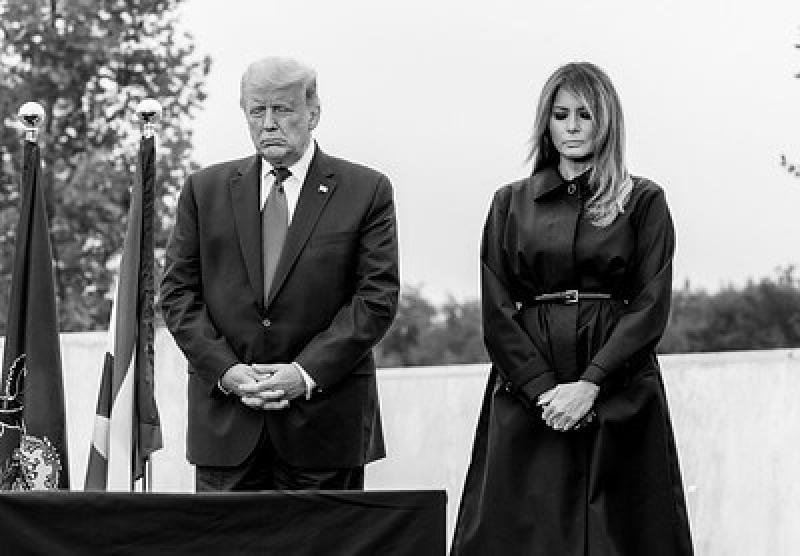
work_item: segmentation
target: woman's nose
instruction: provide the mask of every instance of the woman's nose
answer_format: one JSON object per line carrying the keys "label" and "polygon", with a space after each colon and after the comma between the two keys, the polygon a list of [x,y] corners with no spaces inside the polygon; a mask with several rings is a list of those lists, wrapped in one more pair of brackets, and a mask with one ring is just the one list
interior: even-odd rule
{"label": "woman's nose", "polygon": [[580,120],[577,114],[570,114],[567,119],[567,130],[571,132],[576,132],[580,130]]}

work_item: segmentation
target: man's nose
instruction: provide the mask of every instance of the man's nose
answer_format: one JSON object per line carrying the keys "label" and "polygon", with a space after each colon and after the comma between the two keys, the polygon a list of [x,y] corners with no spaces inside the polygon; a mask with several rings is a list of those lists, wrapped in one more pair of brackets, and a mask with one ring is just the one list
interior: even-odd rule
{"label": "man's nose", "polygon": [[276,119],[275,119],[273,111],[268,108],[264,113],[264,115],[262,123],[262,127],[268,130],[274,130],[277,126]]}

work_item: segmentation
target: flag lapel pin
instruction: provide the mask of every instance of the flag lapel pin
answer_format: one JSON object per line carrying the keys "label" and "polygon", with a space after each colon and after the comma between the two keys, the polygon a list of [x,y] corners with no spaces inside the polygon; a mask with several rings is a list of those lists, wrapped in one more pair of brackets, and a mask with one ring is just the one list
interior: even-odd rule
{"label": "flag lapel pin", "polygon": [[321,184],[318,187],[318,192],[322,194],[324,194],[328,192],[328,186]]}

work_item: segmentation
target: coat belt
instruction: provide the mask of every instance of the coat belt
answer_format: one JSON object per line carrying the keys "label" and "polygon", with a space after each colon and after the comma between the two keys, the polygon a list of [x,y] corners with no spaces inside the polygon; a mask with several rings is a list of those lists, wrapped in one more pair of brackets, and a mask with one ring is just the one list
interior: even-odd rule
{"label": "coat belt", "polygon": [[550,302],[557,303],[562,303],[567,305],[576,304],[583,300],[593,301],[594,300],[608,300],[614,298],[610,293],[591,292],[582,292],[575,289],[565,290],[566,291],[541,294],[533,297],[533,302],[538,303],[546,303]]}

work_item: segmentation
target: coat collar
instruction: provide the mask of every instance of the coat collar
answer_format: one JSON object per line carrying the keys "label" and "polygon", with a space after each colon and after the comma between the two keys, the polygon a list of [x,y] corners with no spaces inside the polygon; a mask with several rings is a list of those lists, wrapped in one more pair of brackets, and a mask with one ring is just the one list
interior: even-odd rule
{"label": "coat collar", "polygon": [[263,272],[261,260],[261,220],[259,208],[260,156],[254,155],[242,160],[230,180],[230,191],[233,214],[233,223],[237,234],[247,273],[251,286],[256,294],[257,299],[263,300]]}
{"label": "coat collar", "polygon": [[549,166],[534,173],[529,180],[533,188],[534,194],[534,199],[537,200],[571,183],[575,183],[583,191],[589,188],[588,183],[589,169],[572,180],[565,180],[561,175],[556,166]]}
{"label": "coat collar", "polygon": [[[283,249],[265,305],[268,306],[282,286],[300,254],[325,206],[337,187],[335,172],[330,158],[315,145],[315,151],[309,167],[287,235]],[[259,210],[259,189],[261,166],[261,157],[256,154],[241,161],[231,179],[230,186],[235,225],[249,280],[258,300],[264,300],[261,246],[261,216]]]}
{"label": "coat collar", "polygon": [[551,166],[536,172],[531,176],[530,180],[534,193],[534,199],[537,200],[557,189],[565,183],[556,167]]}
{"label": "coat collar", "polygon": [[330,158],[315,145],[315,152],[299,196],[297,206],[287,233],[286,239],[266,303],[268,307],[283,285],[308,239],[324,208],[335,192],[337,186],[336,177]]}

